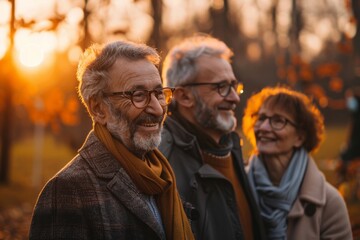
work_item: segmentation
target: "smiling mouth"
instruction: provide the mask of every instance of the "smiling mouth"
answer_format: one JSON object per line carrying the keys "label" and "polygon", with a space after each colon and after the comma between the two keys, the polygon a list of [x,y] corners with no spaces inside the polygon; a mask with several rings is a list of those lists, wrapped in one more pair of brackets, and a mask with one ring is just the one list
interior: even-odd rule
{"label": "smiling mouth", "polygon": [[236,105],[235,104],[231,104],[233,105],[223,106],[218,107],[219,110],[224,111],[234,111],[236,109]]}
{"label": "smiling mouth", "polygon": [[260,142],[273,142],[277,140],[273,138],[261,137],[257,137],[257,141]]}
{"label": "smiling mouth", "polygon": [[160,125],[159,123],[142,123],[138,125],[140,126],[138,127],[140,127],[149,131],[150,130],[158,130]]}

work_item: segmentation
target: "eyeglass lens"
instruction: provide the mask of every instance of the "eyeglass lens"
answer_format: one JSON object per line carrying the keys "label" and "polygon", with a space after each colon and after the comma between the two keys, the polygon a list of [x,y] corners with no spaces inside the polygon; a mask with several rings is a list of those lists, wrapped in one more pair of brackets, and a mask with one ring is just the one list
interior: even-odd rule
{"label": "eyeglass lens", "polygon": [[267,119],[269,119],[270,126],[274,129],[276,130],[280,130],[285,127],[286,123],[287,125],[287,121],[284,117],[277,115],[276,115],[269,117],[265,115],[259,115],[256,120],[255,124],[258,126],[262,124]]}
{"label": "eyeglass lens", "polygon": [[146,90],[137,90],[133,92],[131,96],[131,100],[135,107],[139,108],[143,108],[147,106],[151,100],[151,95],[153,92],[158,101],[161,106],[165,106],[169,104],[171,102],[172,98],[172,89],[168,88],[164,88],[162,89],[155,89],[150,91]]}
{"label": "eyeglass lens", "polygon": [[243,84],[238,82],[233,82],[230,84],[226,83],[222,84],[219,84],[218,87],[219,94],[224,97],[228,96],[230,94],[231,88],[235,88],[234,89],[238,95],[239,95],[243,93]]}

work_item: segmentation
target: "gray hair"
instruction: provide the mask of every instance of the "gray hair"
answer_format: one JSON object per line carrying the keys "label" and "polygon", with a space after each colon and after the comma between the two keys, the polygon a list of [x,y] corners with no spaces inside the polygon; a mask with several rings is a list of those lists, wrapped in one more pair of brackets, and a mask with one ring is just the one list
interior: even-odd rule
{"label": "gray hair", "polygon": [[108,72],[118,58],[124,58],[133,61],[145,59],[152,63],[157,67],[160,61],[160,58],[156,50],[144,44],[135,43],[126,41],[116,41],[106,45],[94,44],[85,50],[83,55],[78,65],[77,74],[77,80],[79,81],[78,90],[79,96],[88,111],[88,103],[91,98],[102,98],[104,91],[108,88],[108,83],[110,78]]}
{"label": "gray hair", "polygon": [[167,55],[164,61],[162,71],[162,76],[165,86],[174,87],[193,82],[197,78],[197,73],[196,60],[202,56],[211,56],[220,58],[224,59],[229,62],[231,57],[233,56],[233,52],[229,49],[225,43],[217,39],[207,35],[198,35],[186,39],[182,42],[171,49]]}

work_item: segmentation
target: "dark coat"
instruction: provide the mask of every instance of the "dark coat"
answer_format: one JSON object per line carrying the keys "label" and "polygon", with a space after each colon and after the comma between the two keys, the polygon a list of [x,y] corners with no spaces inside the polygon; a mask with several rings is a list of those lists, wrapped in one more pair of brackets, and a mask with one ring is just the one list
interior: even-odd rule
{"label": "dark coat", "polygon": [[[172,166],[175,173],[178,189],[183,200],[192,204],[199,212],[199,219],[192,222],[192,227],[196,239],[213,240],[226,240],[235,239],[239,240],[243,239],[243,233],[238,215],[237,205],[233,188],[230,182],[220,173],[209,165],[203,163],[202,157],[196,137],[184,129],[180,124],[170,117],[168,117],[165,123],[162,135],[162,141],[159,149],[169,161]],[[244,167],[243,162],[239,136],[234,132],[232,138],[234,145],[233,149],[231,150],[236,171],[247,198],[253,216],[254,236],[255,239],[265,239],[264,230],[256,203],[251,193]]]}
{"label": "dark coat", "polygon": [[83,147],[79,150],[79,154],[66,166],[48,182],[42,191],[35,207],[30,230],[30,239],[74,239],[78,240],[85,239],[165,239],[162,227],[156,220],[147,202],[147,197],[141,194],[119,163],[91,131]]}

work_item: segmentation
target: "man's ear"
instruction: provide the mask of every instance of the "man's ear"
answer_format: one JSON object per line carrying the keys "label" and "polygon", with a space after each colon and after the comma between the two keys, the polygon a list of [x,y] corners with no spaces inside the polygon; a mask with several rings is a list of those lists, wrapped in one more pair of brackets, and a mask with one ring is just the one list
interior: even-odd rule
{"label": "man's ear", "polygon": [[190,108],[194,106],[195,105],[195,101],[194,97],[192,93],[186,89],[182,87],[177,87],[174,92],[174,98],[178,104],[187,108]]}
{"label": "man's ear", "polygon": [[105,106],[104,102],[100,101],[96,98],[90,98],[89,103],[89,110],[95,121],[103,125],[107,124],[106,123],[106,113]]}

